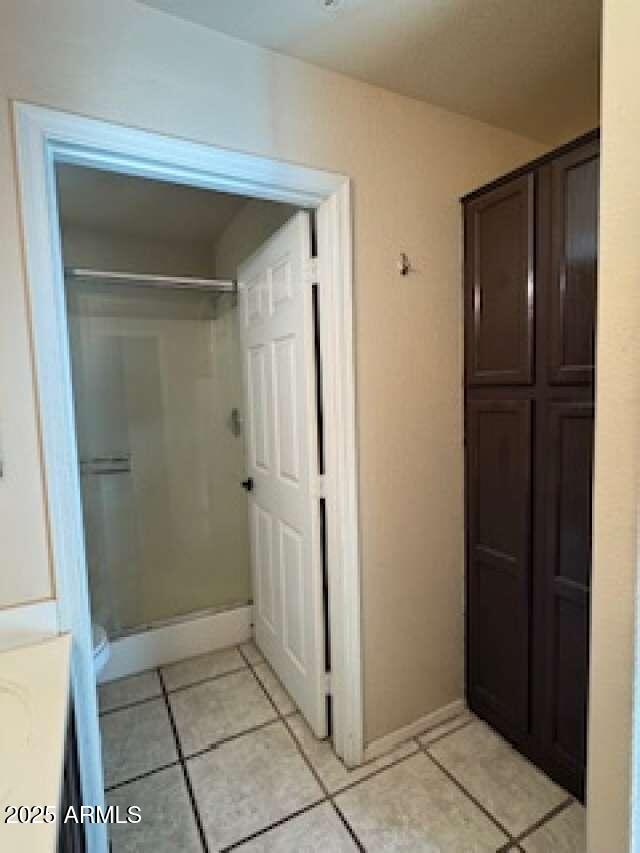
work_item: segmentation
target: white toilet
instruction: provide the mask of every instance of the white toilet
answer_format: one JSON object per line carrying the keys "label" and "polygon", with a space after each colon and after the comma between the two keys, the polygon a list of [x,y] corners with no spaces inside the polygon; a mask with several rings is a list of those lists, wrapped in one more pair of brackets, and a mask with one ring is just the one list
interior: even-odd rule
{"label": "white toilet", "polygon": [[92,625],[93,647],[94,668],[96,680],[99,681],[99,678],[110,657],[110,645],[106,631],[103,626],[97,624]]}

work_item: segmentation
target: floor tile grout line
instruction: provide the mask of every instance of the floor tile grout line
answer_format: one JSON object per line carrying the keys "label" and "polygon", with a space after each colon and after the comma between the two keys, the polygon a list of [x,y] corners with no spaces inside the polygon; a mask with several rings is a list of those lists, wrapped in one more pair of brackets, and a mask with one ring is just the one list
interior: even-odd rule
{"label": "floor tile grout line", "polygon": [[203,756],[229,743],[239,739],[247,735],[255,733],[272,725],[280,721],[278,717],[273,717],[268,720],[237,733],[227,736],[191,753],[184,753],[184,760],[187,761]]}
{"label": "floor tile grout line", "polygon": [[[430,747],[436,743],[438,743],[450,736],[457,733],[474,722],[473,718],[463,721],[459,726],[439,735],[428,742],[428,744],[424,744],[425,748]],[[442,725],[444,725],[451,721],[444,721],[444,722],[424,731],[420,734],[414,737],[418,744],[421,749],[423,745],[420,740],[430,733],[430,731],[434,731]]]}
{"label": "floor tile grout line", "polygon": [[422,746],[421,748],[424,753],[450,780],[507,838],[507,843],[513,844],[515,840],[513,834],[506,829],[499,820],[470,793],[449,770],[430,753],[427,747]]}
{"label": "floor tile grout line", "polygon": [[335,801],[334,796],[330,791],[314,767],[311,761],[305,752],[297,736],[293,730],[288,720],[281,716],[283,724],[289,733],[298,751],[319,785],[326,795],[336,814],[343,824],[359,850],[364,851],[364,846],[351,825],[342,811]]}
{"label": "floor tile grout line", "polygon": [[361,778],[353,781],[338,789],[329,796],[336,798],[344,793],[349,791],[361,784],[372,779],[388,770],[392,769],[410,759],[415,757],[422,750],[418,749],[406,755],[404,755],[385,765],[374,769],[369,773]]}
{"label": "floor tile grout line", "polygon": [[220,853],[227,853],[271,831],[327,802],[327,797],[317,800],[278,820],[274,821],[265,827],[258,830],[224,847],[220,848]]}
{"label": "floor tile grout line", "polygon": [[248,667],[243,665],[234,669],[196,680],[187,684],[182,684],[172,688],[166,687],[166,692],[169,694],[182,692],[191,688],[200,686],[207,683],[221,680],[229,676],[238,674],[246,671]]}
{"label": "floor tile grout line", "polygon": [[[508,834],[511,840],[499,849],[498,853],[516,848],[521,851],[520,843],[577,801],[573,796],[567,793],[566,799],[546,813],[522,832],[516,835]],[[419,738],[424,736],[428,731],[415,738],[419,745],[429,756],[434,762],[440,766],[440,762],[429,752],[430,748],[447,737],[456,733],[478,719],[468,708],[467,712],[472,715],[470,719],[455,729],[447,732],[424,745],[421,744]],[[499,821],[475,799],[457,779],[454,775],[442,765],[441,768],[461,790],[491,817],[493,822],[501,826],[503,833],[508,831],[502,827]],[[507,742],[508,746],[513,750],[513,746]]]}
{"label": "floor tile grout line", "polygon": [[162,693],[160,693],[114,707],[99,711],[99,716],[100,718],[108,716],[118,712],[126,710],[140,706],[156,700],[162,700]]}
{"label": "floor tile grout line", "polygon": [[508,841],[497,849],[496,853],[511,853],[511,851],[517,851],[520,853],[520,848],[517,844],[512,841]]}
{"label": "floor tile grout line", "polygon": [[[289,734],[291,736],[298,751],[311,772],[320,788],[324,793],[326,798],[329,796],[329,792],[319,775],[315,770],[304,753],[298,741],[289,724],[262,682],[257,675],[254,667],[245,656],[245,659],[254,677],[260,686],[264,694],[277,715],[278,719],[282,723]],[[244,656],[242,651],[239,647],[240,654]]]}
{"label": "floor tile grout line", "polygon": [[460,781],[439,761],[429,751],[428,747],[423,746],[422,750],[457,787],[510,839],[498,851],[509,850],[514,846],[519,847],[520,842],[528,837],[556,816],[564,811],[574,802],[574,798],[569,796],[561,803],[548,812],[521,833],[515,835],[506,829],[498,819],[472,795]]}
{"label": "floor tile grout line", "polygon": [[[255,671],[255,666],[248,658],[239,646],[238,651],[245,660],[251,672],[277,715],[278,719],[282,724],[294,742],[297,750],[305,762],[324,796],[316,805],[326,801],[329,797],[329,792],[321,779],[304,754],[291,728],[270,694]],[[281,825],[297,815],[293,814],[282,819],[277,825]],[[268,831],[269,827],[253,834],[252,838],[258,837]]]}
{"label": "floor tile grout line", "polygon": [[[365,848],[332,796],[324,782],[304,751],[287,718],[283,715],[257,674],[253,665],[244,654],[239,646],[239,651],[246,661],[252,673],[260,685],[267,698],[278,715],[279,719],[292,739],[297,750],[316,781],[320,789],[325,795],[323,802],[329,802],[359,850],[364,852]],[[283,819],[283,823],[290,819],[294,816]]]}
{"label": "floor tile grout line", "polygon": [[[274,701],[254,671],[254,665],[245,657],[249,667],[258,681],[277,714],[279,719],[283,722],[290,733],[303,757],[322,788],[327,791],[327,795],[330,799],[379,773],[396,765],[416,754],[421,749],[420,744],[417,744],[417,749],[409,754],[401,757],[382,767],[372,767],[371,772],[359,779],[353,781],[333,792],[328,789],[309,761],[296,735],[287,721],[290,717],[302,714],[297,708],[292,712],[284,714],[278,709]],[[358,768],[373,765],[381,758],[393,751],[389,749],[389,752],[361,764]],[[410,738],[402,744],[398,745],[397,749],[416,738]],[[243,652],[239,649],[240,653],[244,656]]]}
{"label": "floor tile grout line", "polygon": [[518,844],[522,841],[526,839],[557,816],[567,810],[576,800],[571,796],[568,796],[565,800],[551,810],[521,833],[514,837],[514,842]]}
{"label": "floor tile grout line", "polygon": [[[249,668],[246,664],[241,667],[211,676],[203,678],[193,682],[172,688],[165,687],[167,693],[170,694],[180,692],[212,681],[216,681],[230,675],[241,673]],[[163,694],[162,692],[115,707],[99,711],[100,717],[143,704],[158,699],[162,699]],[[163,667],[157,667],[153,672],[158,673]],[[145,670],[141,675],[151,671]],[[136,677],[137,673],[131,676],[126,677]],[[170,663],[168,666],[174,665]]]}
{"label": "floor tile grout line", "polygon": [[174,761],[164,764],[154,768],[146,772],[142,773],[105,787],[105,793],[109,793],[130,784],[146,779],[155,774],[177,766],[180,764],[179,758]]}
{"label": "floor tile grout line", "polygon": [[165,704],[176,745],[180,764],[182,771],[185,784],[203,851],[209,853],[209,847],[197,802],[195,796],[186,764],[177,726],[166,688],[163,676],[159,668],[157,671],[161,685]]}
{"label": "floor tile grout line", "polygon": [[340,807],[338,806],[333,797],[329,800],[337,815],[343,824],[359,851],[366,853],[366,849]]}

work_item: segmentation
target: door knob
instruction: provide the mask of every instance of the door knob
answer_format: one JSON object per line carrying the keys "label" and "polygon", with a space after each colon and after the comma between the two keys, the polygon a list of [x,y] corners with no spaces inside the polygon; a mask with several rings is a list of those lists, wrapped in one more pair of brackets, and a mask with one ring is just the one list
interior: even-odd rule
{"label": "door knob", "polygon": [[253,478],[249,477],[248,479],[244,480],[241,484],[244,489],[248,492],[250,492],[253,490],[254,484]]}

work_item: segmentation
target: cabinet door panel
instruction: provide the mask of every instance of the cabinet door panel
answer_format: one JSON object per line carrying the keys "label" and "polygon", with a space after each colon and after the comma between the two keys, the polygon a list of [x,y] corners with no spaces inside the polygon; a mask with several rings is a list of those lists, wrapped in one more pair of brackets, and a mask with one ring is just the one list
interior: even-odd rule
{"label": "cabinet door panel", "polygon": [[586,715],[588,672],[588,641],[591,540],[593,432],[593,404],[586,402],[563,402],[549,403],[547,461],[546,586],[545,626],[542,635],[546,640],[546,670],[543,680],[546,685],[545,743],[553,759],[575,777],[575,788],[582,789],[586,754]]}
{"label": "cabinet door panel", "polygon": [[593,382],[595,351],[598,215],[599,143],[592,143],[555,160],[552,165],[552,242],[549,367],[549,379],[554,384],[582,384]]}
{"label": "cabinet door panel", "polygon": [[500,724],[505,734],[516,738],[528,730],[529,684],[529,546],[531,503],[531,404],[528,400],[512,401],[475,400],[469,403],[467,421],[469,445],[468,474],[469,556],[468,560],[469,644],[469,691],[471,701]]}
{"label": "cabinet door panel", "polygon": [[534,175],[526,175],[490,192],[467,205],[465,230],[467,247],[465,282],[466,295],[467,381],[473,385],[496,384],[528,384],[533,378],[533,248],[534,240],[533,211]]}

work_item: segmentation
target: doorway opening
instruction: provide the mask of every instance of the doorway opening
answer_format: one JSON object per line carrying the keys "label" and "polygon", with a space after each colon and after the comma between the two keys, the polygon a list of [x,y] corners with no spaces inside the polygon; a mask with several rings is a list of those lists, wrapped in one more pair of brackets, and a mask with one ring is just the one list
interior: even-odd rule
{"label": "doorway opening", "polygon": [[[15,104],[16,134],[44,460],[59,627],[74,634],[73,683],[84,803],[104,804],[104,794],[96,704],[93,628],[102,627],[118,649],[102,672],[105,680],[191,655],[206,634],[213,648],[249,640],[251,599],[258,643],[317,736],[327,735],[326,625],[330,635],[333,741],[336,752],[349,766],[361,762],[363,753],[359,584],[349,182],[344,177],[138,131],[27,105]],[[224,197],[228,215],[255,204],[282,211],[281,222],[235,259],[234,270],[223,271],[216,258],[209,272],[196,255],[185,265],[163,239],[163,270],[125,239],[136,262],[116,258],[116,246],[76,237],[65,196],[83,178],[116,184],[141,179]],[[90,849],[103,850],[104,826],[88,827]],[[217,496],[212,513],[212,481],[230,485]],[[184,652],[167,651],[179,635],[186,637]],[[109,206],[105,188],[96,206],[102,215]],[[135,217],[139,224],[160,218],[158,211]],[[322,441],[318,440],[319,398],[322,402]],[[91,211],[76,214],[85,231]],[[230,551],[212,570],[212,557]],[[216,376],[220,400],[211,399]],[[317,469],[321,450],[325,472]]]}
{"label": "doorway opening", "polygon": [[60,163],[56,168],[86,553],[95,655],[103,683],[242,639],[252,621],[253,587],[251,578],[248,497],[241,484],[247,479],[247,423],[236,267],[297,213],[292,206]]}

